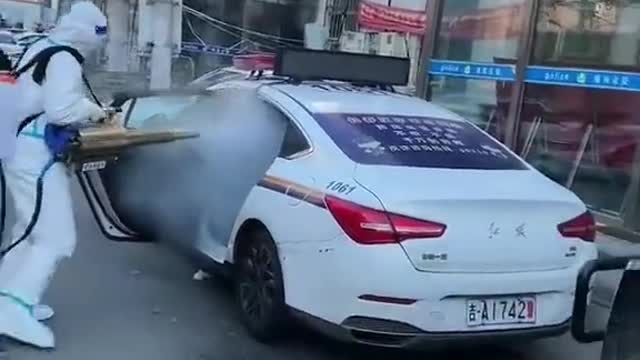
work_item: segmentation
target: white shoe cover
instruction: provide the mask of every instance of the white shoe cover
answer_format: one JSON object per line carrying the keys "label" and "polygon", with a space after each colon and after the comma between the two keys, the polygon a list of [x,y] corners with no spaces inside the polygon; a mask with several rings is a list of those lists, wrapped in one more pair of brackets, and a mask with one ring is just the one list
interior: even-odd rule
{"label": "white shoe cover", "polygon": [[29,309],[6,297],[0,297],[0,336],[5,336],[23,343],[32,345],[40,348],[49,349],[55,347],[55,340],[53,332],[46,326],[33,317]]}
{"label": "white shoe cover", "polygon": [[51,319],[55,314],[54,310],[49,306],[44,304],[36,304],[32,309],[32,315],[39,321],[45,321]]}

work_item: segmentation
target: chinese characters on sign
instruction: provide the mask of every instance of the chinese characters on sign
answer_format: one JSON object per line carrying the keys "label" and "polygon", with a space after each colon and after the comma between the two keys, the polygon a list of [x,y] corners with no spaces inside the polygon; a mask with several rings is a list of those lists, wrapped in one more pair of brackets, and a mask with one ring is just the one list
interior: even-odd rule
{"label": "chinese characters on sign", "polygon": [[515,77],[515,67],[512,65],[505,65],[489,63],[458,62],[452,61],[432,60],[430,72],[431,75],[439,75],[456,76],[470,78],[495,80],[508,81],[514,81]]}
{"label": "chinese characters on sign", "polygon": [[620,72],[597,71],[582,69],[571,69],[532,66],[527,68],[525,76],[525,81],[531,83],[568,86],[633,91],[640,91],[640,74]]}
{"label": "chinese characters on sign", "polygon": [[463,126],[455,122],[410,117],[388,116],[368,116],[348,115],[346,121],[353,125],[365,126],[369,125],[379,132],[386,132],[387,138],[394,137],[396,141],[385,146],[383,150],[391,152],[425,151],[430,152],[476,151],[486,155],[490,155],[489,151],[481,149],[467,149],[462,141],[457,138],[457,134]]}
{"label": "chinese characters on sign", "polygon": [[[560,68],[537,66],[528,66],[525,72],[525,82],[550,85],[571,86],[602,89],[633,91],[640,91],[640,73],[599,71],[584,69]],[[500,81],[515,81],[516,75],[515,66],[502,64],[433,60],[431,60],[430,75],[436,75]]]}
{"label": "chinese characters on sign", "polygon": [[463,121],[437,119],[425,117],[364,114],[313,114],[319,124],[347,156],[358,163],[426,167],[480,169],[518,169],[525,165],[512,156],[497,142],[471,124]]}

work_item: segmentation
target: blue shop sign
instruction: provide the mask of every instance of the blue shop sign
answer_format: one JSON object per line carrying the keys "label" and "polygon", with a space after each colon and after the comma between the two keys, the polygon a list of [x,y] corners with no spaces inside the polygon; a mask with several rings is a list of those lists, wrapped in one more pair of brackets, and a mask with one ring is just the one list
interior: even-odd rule
{"label": "blue shop sign", "polygon": [[477,79],[481,79],[507,81],[515,81],[515,66],[506,64],[483,63],[435,60],[431,60],[431,67],[429,73],[432,75],[439,75]]}
{"label": "blue shop sign", "polygon": [[223,55],[230,56],[236,54],[237,52],[231,49],[226,47],[216,46],[212,46],[204,44],[199,43],[183,42],[182,47],[182,51],[187,52],[193,52],[206,53],[218,55]]}
{"label": "blue shop sign", "polygon": [[531,66],[527,68],[525,75],[525,81],[529,83],[578,87],[633,91],[640,91],[640,74],[624,72],[600,71],[581,69],[559,68],[536,66]]}

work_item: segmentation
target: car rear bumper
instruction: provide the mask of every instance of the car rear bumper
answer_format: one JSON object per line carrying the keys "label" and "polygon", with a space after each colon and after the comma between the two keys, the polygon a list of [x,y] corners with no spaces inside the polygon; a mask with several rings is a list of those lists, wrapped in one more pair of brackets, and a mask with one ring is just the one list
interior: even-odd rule
{"label": "car rear bumper", "polygon": [[347,319],[341,324],[334,324],[305,313],[293,310],[296,318],[318,331],[333,338],[344,342],[355,343],[370,346],[418,350],[430,350],[441,346],[489,344],[498,343],[508,343],[518,341],[529,341],[544,338],[560,336],[568,332],[570,328],[570,319],[559,324],[521,329],[465,332],[431,332],[423,331],[409,324],[388,320],[355,316]]}
{"label": "car rear bumper", "polygon": [[[460,340],[487,337],[507,337],[511,336],[540,337],[552,336],[566,331],[567,321],[571,317],[577,276],[580,269],[585,262],[598,256],[594,245],[585,246],[573,266],[563,269],[546,271],[503,273],[437,273],[417,272],[411,265],[400,247],[370,247],[362,255],[359,248],[334,246],[330,243],[322,243],[320,249],[308,246],[288,245],[280,247],[285,280],[286,301],[289,306],[348,330],[349,336],[361,334],[367,336],[376,332],[371,326],[376,319],[382,319],[387,324],[396,323],[403,337],[427,340],[454,339]],[[536,296],[536,323],[530,324],[487,325],[480,328],[468,326],[466,316],[467,300],[486,297],[521,296]],[[382,327],[383,335],[393,335],[397,329],[391,331],[386,327]],[[353,321],[360,318],[369,320],[359,323]]]}

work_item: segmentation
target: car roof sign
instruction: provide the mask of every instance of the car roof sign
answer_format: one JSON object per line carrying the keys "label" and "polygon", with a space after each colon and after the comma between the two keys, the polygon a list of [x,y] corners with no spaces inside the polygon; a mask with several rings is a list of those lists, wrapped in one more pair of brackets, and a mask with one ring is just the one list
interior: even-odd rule
{"label": "car roof sign", "polygon": [[350,82],[355,84],[388,86],[397,85],[406,85],[409,79],[410,67],[410,60],[406,58],[320,50],[314,50],[302,48],[286,48],[280,50],[275,59],[274,75],[285,76],[297,81],[322,80],[333,80]]}

